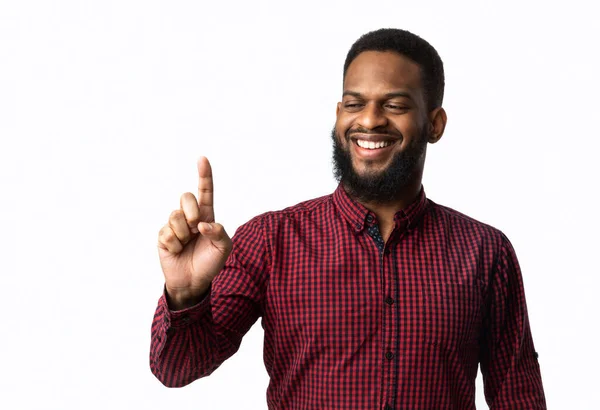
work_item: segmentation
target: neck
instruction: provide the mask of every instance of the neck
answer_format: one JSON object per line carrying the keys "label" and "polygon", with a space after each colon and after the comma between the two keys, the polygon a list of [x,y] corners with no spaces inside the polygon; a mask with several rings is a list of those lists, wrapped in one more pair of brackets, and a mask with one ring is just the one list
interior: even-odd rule
{"label": "neck", "polygon": [[376,215],[378,221],[380,232],[384,240],[387,241],[394,228],[394,217],[396,213],[408,207],[417,197],[421,189],[421,178],[414,178],[416,179],[403,188],[396,199],[392,201],[383,203],[366,201],[356,198],[354,199]]}

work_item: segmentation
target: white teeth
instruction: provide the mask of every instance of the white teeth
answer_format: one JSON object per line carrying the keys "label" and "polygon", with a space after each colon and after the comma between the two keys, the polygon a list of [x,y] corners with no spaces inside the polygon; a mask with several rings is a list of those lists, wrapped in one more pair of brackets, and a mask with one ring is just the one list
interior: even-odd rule
{"label": "white teeth", "polygon": [[374,142],[372,141],[368,141],[357,139],[357,143],[360,147],[368,149],[376,149],[386,147],[392,144],[390,143],[392,142],[384,141]]}

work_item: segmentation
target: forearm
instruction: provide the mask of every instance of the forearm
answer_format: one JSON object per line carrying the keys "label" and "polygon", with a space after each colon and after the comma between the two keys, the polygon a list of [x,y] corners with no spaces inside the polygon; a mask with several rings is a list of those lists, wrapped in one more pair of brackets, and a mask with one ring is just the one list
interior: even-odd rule
{"label": "forearm", "polygon": [[491,410],[541,410],[546,409],[545,398],[542,383],[540,368],[534,346],[529,321],[521,272],[513,249],[506,238],[496,266],[490,294],[489,315],[484,323],[485,335],[482,345],[481,358],[481,368],[484,381],[486,399]]}
{"label": "forearm", "polygon": [[[521,334],[514,337],[515,345],[505,344],[498,347],[490,359],[491,363],[484,366],[486,372],[485,377],[490,383],[487,396],[489,405],[491,410],[546,410],[546,405],[540,370],[528,323],[524,323],[525,328]],[[508,357],[501,352],[512,352]]]}

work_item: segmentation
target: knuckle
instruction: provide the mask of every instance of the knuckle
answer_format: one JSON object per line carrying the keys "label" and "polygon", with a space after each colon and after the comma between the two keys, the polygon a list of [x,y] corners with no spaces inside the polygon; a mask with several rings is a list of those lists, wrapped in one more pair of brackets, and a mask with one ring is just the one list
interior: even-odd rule
{"label": "knuckle", "polygon": [[165,240],[167,234],[170,229],[166,226],[163,226],[159,231],[159,240]]}
{"label": "knuckle", "polygon": [[165,231],[163,235],[163,240],[168,243],[168,242],[172,242],[175,238],[175,235],[173,231],[171,230],[167,230],[169,231]]}
{"label": "knuckle", "polygon": [[185,192],[185,193],[181,195],[180,202],[182,204],[186,202],[196,201],[196,199],[193,193],[189,192]]}
{"label": "knuckle", "polygon": [[186,210],[188,211],[184,213],[187,224],[191,227],[195,227],[200,221],[199,213],[192,210]]}
{"label": "knuckle", "polygon": [[159,232],[159,237],[158,246],[165,249],[171,253],[176,253],[181,252],[182,246],[174,231],[168,226],[164,226]]}
{"label": "knuckle", "polygon": [[199,221],[192,220],[188,220],[188,228],[190,235],[191,236],[196,235],[199,231],[197,227]]}

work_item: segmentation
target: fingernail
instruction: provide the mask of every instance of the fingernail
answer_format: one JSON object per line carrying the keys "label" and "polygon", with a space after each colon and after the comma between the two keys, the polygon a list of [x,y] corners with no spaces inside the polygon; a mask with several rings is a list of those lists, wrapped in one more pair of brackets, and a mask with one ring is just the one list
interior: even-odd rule
{"label": "fingernail", "polygon": [[196,227],[198,226],[193,226],[193,228],[192,226],[190,230],[191,232],[191,233],[195,234],[199,232],[198,228]]}
{"label": "fingernail", "polygon": [[201,223],[204,228],[205,231],[211,231],[213,228],[211,224],[209,223],[201,222],[203,223]]}

